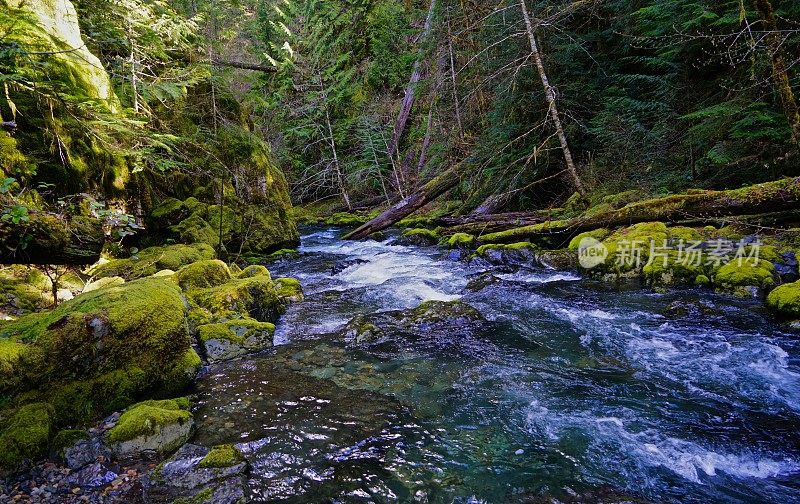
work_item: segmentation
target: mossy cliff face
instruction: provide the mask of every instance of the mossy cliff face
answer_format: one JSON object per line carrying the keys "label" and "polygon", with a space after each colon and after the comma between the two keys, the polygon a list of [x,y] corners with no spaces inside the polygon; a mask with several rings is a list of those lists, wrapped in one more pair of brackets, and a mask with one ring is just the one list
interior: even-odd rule
{"label": "mossy cliff face", "polygon": [[[18,44],[20,48],[34,55],[15,60],[16,70],[24,81],[40,85],[34,93],[24,86],[17,86],[12,82],[8,90],[9,96],[16,106],[18,128],[12,134],[0,132],[0,160],[6,169],[24,175],[36,172],[36,180],[57,184],[59,190],[75,191],[97,188],[114,193],[122,192],[130,174],[129,166],[123,156],[112,151],[100,138],[114,133],[91,121],[102,116],[116,116],[121,108],[103,63],[87,49],[82,39],[75,7],[69,0],[0,0],[0,21],[11,28],[4,36],[4,41]],[[11,111],[5,108],[4,117]],[[58,146],[53,145],[56,137]]]}
{"label": "mossy cliff face", "polygon": [[183,200],[169,199],[154,208],[148,219],[148,224],[153,233],[166,239],[170,239],[189,244],[206,244],[217,248],[222,238],[222,247],[230,253],[259,256],[287,247],[295,246],[300,241],[294,220],[291,216],[285,182],[279,183],[275,179],[283,180],[282,174],[276,170],[270,169],[272,183],[271,196],[263,195],[259,200],[269,200],[266,204],[250,203],[238,197],[226,197],[226,204],[222,206],[204,203],[193,197]]}

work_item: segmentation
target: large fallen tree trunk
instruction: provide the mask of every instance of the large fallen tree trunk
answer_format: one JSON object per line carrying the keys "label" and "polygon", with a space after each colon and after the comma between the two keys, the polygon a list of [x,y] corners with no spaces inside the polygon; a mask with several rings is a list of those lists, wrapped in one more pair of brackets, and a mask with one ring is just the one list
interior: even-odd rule
{"label": "large fallen tree trunk", "polygon": [[488,214],[478,215],[472,214],[461,216],[447,216],[434,219],[431,224],[444,228],[443,233],[452,234],[459,232],[467,233],[479,236],[484,234],[497,232],[544,222],[551,218],[551,212],[546,210],[531,212],[519,212],[496,214]]}
{"label": "large fallen tree trunk", "polygon": [[78,216],[68,219],[64,216],[41,212],[43,213],[29,213],[27,222],[14,223],[6,220],[0,220],[0,264],[64,264],[77,265],[92,264],[99,259],[105,240],[105,236],[100,220]]}
{"label": "large fallen tree trunk", "polygon": [[671,223],[696,222],[718,222],[719,218],[788,211],[793,210],[800,210],[800,178],[789,178],[734,190],[720,191],[701,191],[688,194],[676,195],[634,203],[617,210],[601,213],[588,218],[578,218],[560,221],[552,221],[520,227],[505,231],[485,235],[480,240],[486,243],[510,243],[531,239],[551,237],[555,235],[571,236],[575,234],[605,227],[626,226],[644,222],[659,221]]}
{"label": "large fallen tree trunk", "polygon": [[345,236],[345,239],[357,240],[365,238],[372,233],[386,229],[451,189],[459,183],[459,171],[460,165],[456,165],[436,177],[419,189],[385,211],[381,214]]}

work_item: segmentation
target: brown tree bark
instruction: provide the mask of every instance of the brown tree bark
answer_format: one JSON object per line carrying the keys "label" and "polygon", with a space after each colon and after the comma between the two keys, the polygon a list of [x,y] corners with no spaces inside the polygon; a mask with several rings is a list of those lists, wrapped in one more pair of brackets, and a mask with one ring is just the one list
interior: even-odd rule
{"label": "brown tree bark", "polygon": [[345,239],[355,240],[362,239],[375,232],[384,230],[440,196],[457,185],[459,181],[459,174],[460,164],[447,170],[430,181],[419,189],[385,211],[380,215],[345,236]]}
{"label": "brown tree bark", "polygon": [[105,235],[100,220],[84,217],[73,217],[69,220],[65,216],[43,213],[30,213],[28,222],[15,224],[11,222],[0,220],[0,264],[66,264],[77,265],[92,264],[98,260],[105,241]]}
{"label": "brown tree bark", "polygon": [[[405,91],[405,94],[401,106],[388,147],[388,156],[393,159],[399,148],[400,141],[408,121],[415,99],[416,87],[422,75],[422,60],[420,56],[414,63],[411,77]],[[424,27],[420,39],[421,44],[426,40],[431,30],[434,11],[436,6],[436,0],[431,0]]]}
{"label": "brown tree bark", "polygon": [[572,179],[575,190],[581,194],[585,193],[582,182],[578,174],[561,120],[557,106],[555,90],[551,84],[545,70],[540,50],[536,41],[534,30],[526,5],[525,0],[519,0],[520,6],[525,23],[532,56],[543,85],[547,102],[549,107],[549,113],[554,124],[566,164],[567,170]]}
{"label": "brown tree bark", "polygon": [[775,12],[770,0],[754,0],[755,6],[762,16],[764,21],[764,27],[767,32],[765,39],[771,58],[773,79],[782,102],[783,110],[792,131],[792,139],[795,145],[800,146],[800,111],[793,92],[788,75],[786,61],[781,46],[782,42],[778,30]]}

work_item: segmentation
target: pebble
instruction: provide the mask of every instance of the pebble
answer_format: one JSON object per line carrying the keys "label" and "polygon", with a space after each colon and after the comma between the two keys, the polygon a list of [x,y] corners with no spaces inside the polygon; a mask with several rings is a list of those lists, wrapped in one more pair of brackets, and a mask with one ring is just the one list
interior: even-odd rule
{"label": "pebble", "polygon": [[518,449],[515,453],[515,455],[522,455],[524,454],[524,450],[522,449]]}

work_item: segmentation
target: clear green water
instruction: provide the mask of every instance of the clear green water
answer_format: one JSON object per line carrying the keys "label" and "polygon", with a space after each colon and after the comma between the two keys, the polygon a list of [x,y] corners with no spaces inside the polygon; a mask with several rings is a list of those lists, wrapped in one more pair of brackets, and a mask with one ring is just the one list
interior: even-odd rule
{"label": "clear green water", "polygon": [[[308,301],[293,305],[278,325],[279,346],[266,354],[213,367],[198,385],[198,444],[239,443],[253,467],[248,484],[252,501],[321,502],[538,502],[542,496],[625,494],[653,502],[800,502],[800,339],[768,321],[759,304],[691,290],[662,295],[636,289],[619,290],[554,271],[495,272],[502,280],[474,294],[463,289],[470,279],[492,267],[447,260],[446,251],[340,241],[336,230],[310,229],[304,238],[302,259],[272,266],[273,276],[295,276],[303,282]],[[339,329],[356,314],[412,307],[427,299],[461,299],[480,309],[491,322],[477,332],[411,334],[397,328],[372,346],[346,344]]]}

